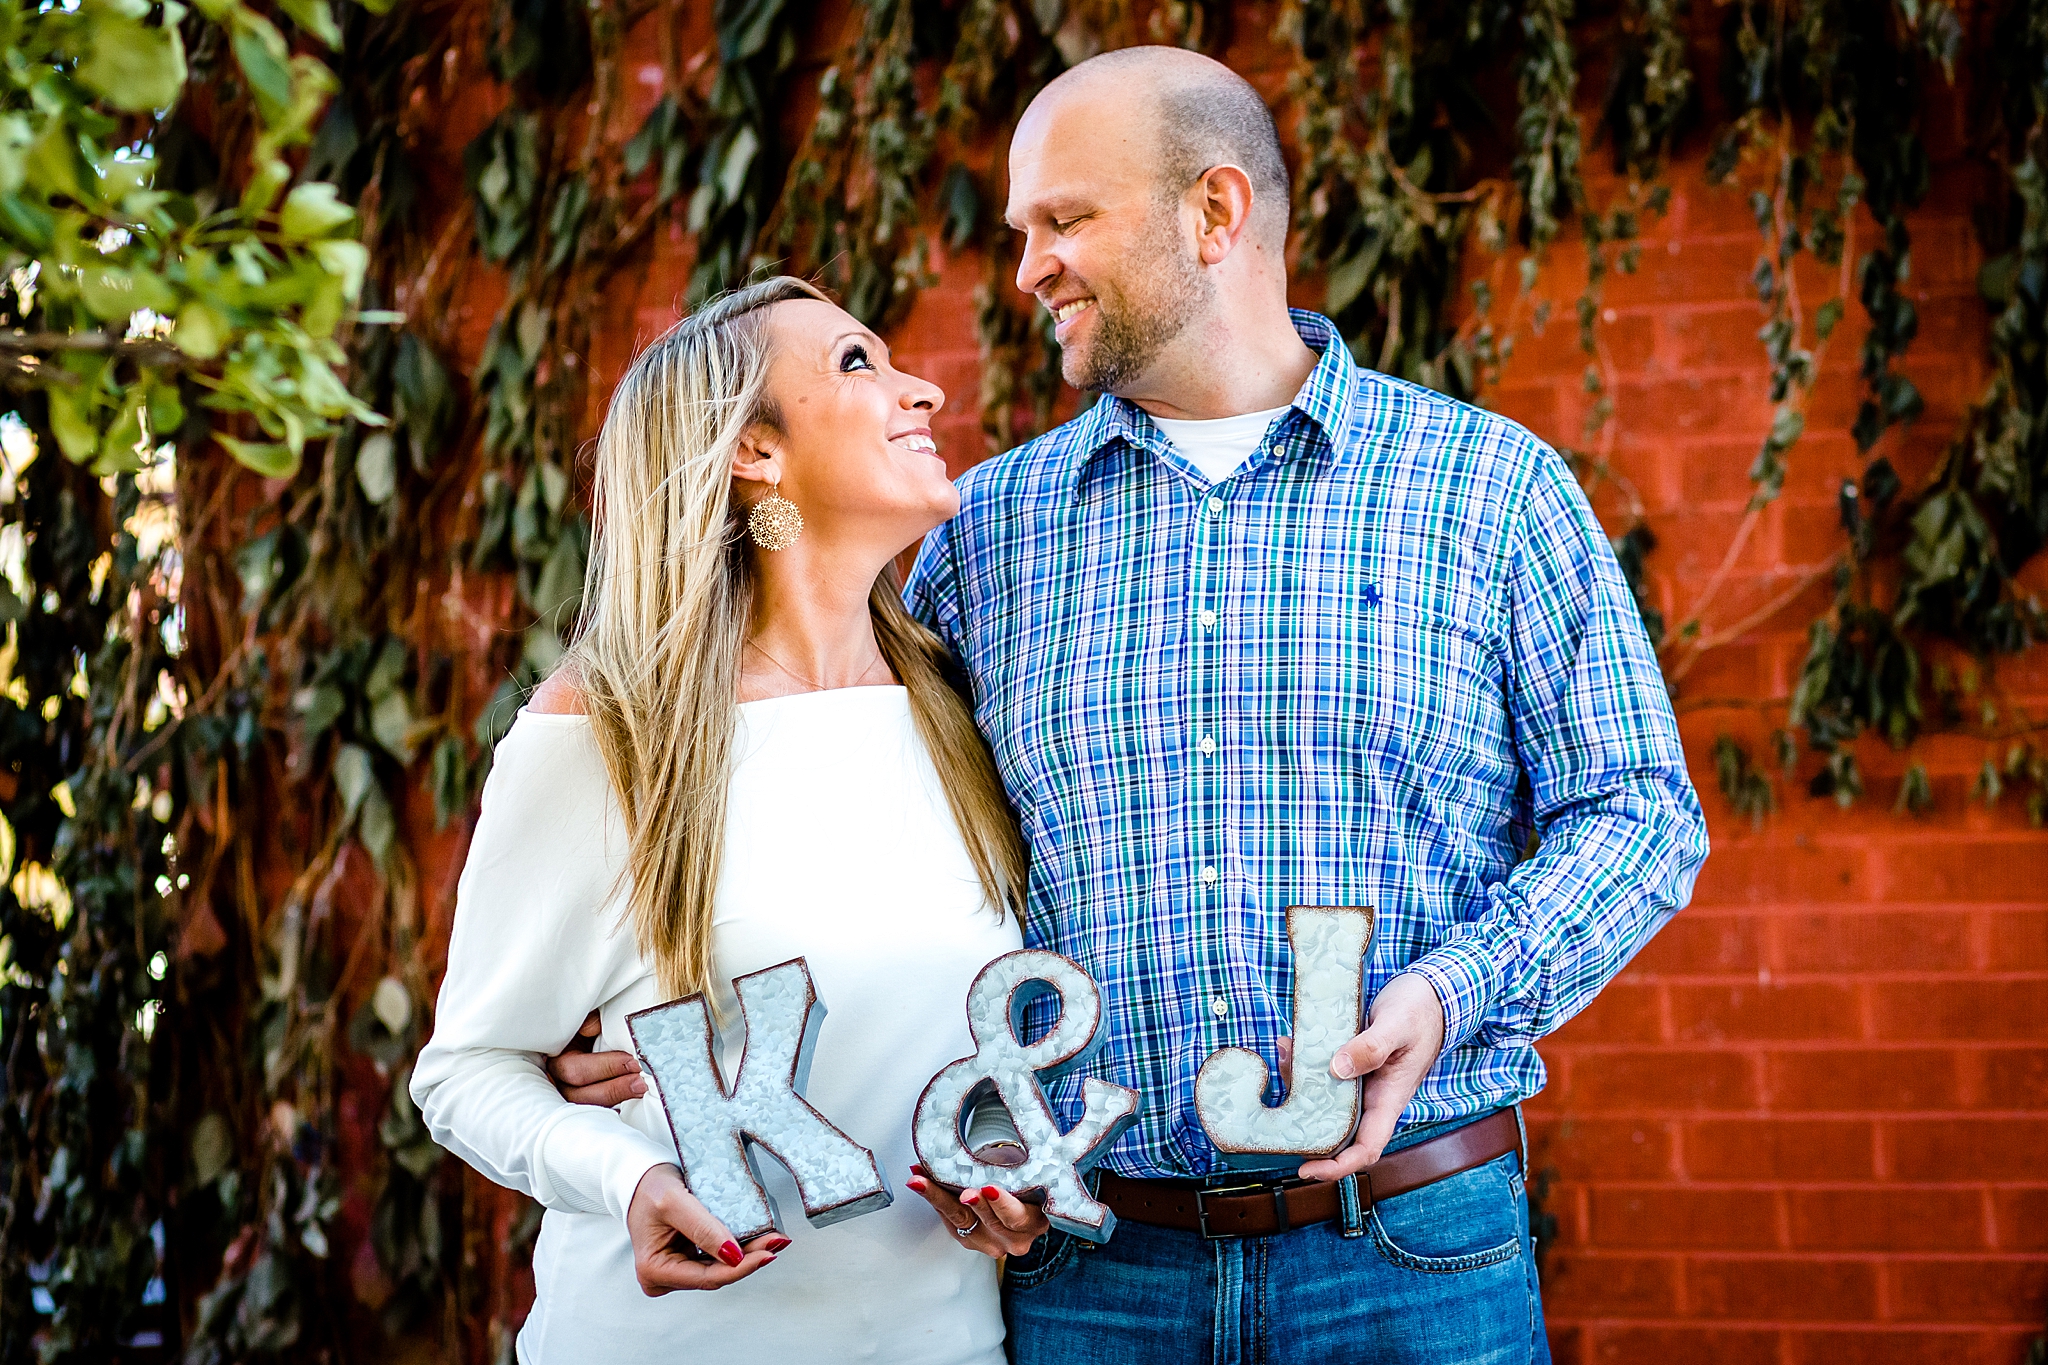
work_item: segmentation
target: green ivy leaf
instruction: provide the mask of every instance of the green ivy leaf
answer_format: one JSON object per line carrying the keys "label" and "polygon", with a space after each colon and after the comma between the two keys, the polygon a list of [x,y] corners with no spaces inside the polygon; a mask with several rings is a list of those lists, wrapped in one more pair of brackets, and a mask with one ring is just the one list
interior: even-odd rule
{"label": "green ivy leaf", "polygon": [[233,28],[231,50],[258,103],[260,115],[267,126],[283,123],[291,111],[293,95],[289,48],[275,26],[254,12],[238,5],[232,12]]}
{"label": "green ivy leaf", "polygon": [[286,443],[245,441],[216,431],[215,438],[239,462],[265,477],[274,478],[288,477],[297,473],[301,457]]}
{"label": "green ivy leaf", "polygon": [[378,431],[365,436],[358,447],[355,459],[355,473],[358,484],[367,500],[374,505],[381,505],[390,499],[395,491],[397,471],[396,442],[390,432]]}
{"label": "green ivy leaf", "polygon": [[115,107],[138,112],[166,108],[175,103],[187,78],[185,52],[174,20],[160,27],[144,24],[102,5],[88,11],[89,49],[74,71],[80,83]]}
{"label": "green ivy leaf", "polygon": [[280,0],[280,7],[304,30],[330,49],[339,47],[342,40],[342,32],[325,0]]}
{"label": "green ivy leaf", "polygon": [[368,751],[357,745],[345,744],[338,747],[332,766],[332,776],[343,803],[343,820],[353,820],[376,787],[373,762]]}
{"label": "green ivy leaf", "polygon": [[338,200],[336,186],[323,182],[299,184],[290,191],[280,213],[280,230],[285,239],[297,241],[326,237],[352,225],[356,217],[354,209]]}
{"label": "green ivy leaf", "polygon": [[229,334],[229,328],[223,317],[208,305],[194,298],[178,311],[171,339],[180,350],[197,360],[210,360],[219,355]]}

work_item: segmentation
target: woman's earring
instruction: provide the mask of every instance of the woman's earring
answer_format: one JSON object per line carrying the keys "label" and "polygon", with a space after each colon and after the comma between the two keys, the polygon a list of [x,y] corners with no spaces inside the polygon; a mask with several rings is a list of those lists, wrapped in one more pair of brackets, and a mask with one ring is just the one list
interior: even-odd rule
{"label": "woman's earring", "polygon": [[795,543],[803,528],[803,520],[797,506],[779,495],[779,475],[771,467],[769,474],[770,494],[754,505],[749,516],[749,529],[751,537],[760,548],[769,551],[784,550]]}

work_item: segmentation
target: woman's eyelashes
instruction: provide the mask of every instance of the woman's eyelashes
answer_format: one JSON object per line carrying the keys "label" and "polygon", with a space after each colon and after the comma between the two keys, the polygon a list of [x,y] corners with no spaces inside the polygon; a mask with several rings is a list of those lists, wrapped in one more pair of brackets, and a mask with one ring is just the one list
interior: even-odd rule
{"label": "woman's eyelashes", "polygon": [[864,369],[872,372],[876,368],[872,362],[867,349],[864,345],[857,343],[848,346],[842,354],[839,367],[844,374]]}

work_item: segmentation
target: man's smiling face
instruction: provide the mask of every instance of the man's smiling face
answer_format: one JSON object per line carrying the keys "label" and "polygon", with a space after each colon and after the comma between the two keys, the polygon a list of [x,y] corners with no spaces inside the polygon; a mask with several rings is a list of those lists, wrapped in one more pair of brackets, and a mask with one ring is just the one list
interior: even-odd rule
{"label": "man's smiling face", "polygon": [[1200,311],[1209,291],[1181,206],[1183,187],[1159,184],[1158,139],[1148,120],[1152,102],[1100,87],[1099,81],[1035,103],[1018,126],[1010,151],[1010,196],[1005,219],[1025,240],[1016,283],[1051,311],[1063,353],[1063,377],[1076,387],[1124,394]]}

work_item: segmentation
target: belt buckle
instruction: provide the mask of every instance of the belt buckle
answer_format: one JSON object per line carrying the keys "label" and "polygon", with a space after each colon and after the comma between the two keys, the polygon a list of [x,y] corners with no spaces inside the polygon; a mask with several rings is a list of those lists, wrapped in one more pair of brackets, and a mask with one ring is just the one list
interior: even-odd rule
{"label": "belt buckle", "polygon": [[1209,1213],[1206,1200],[1210,1196],[1227,1196],[1254,1193],[1264,1190],[1270,1191],[1273,1196],[1280,1226],[1285,1229],[1287,1222],[1284,1201],[1287,1186],[1285,1182],[1279,1183],[1257,1181],[1231,1186],[1195,1189],[1195,1197],[1198,1225],[1201,1235],[1208,1240],[1224,1240],[1240,1236],[1237,1232],[1213,1232],[1209,1225]]}

